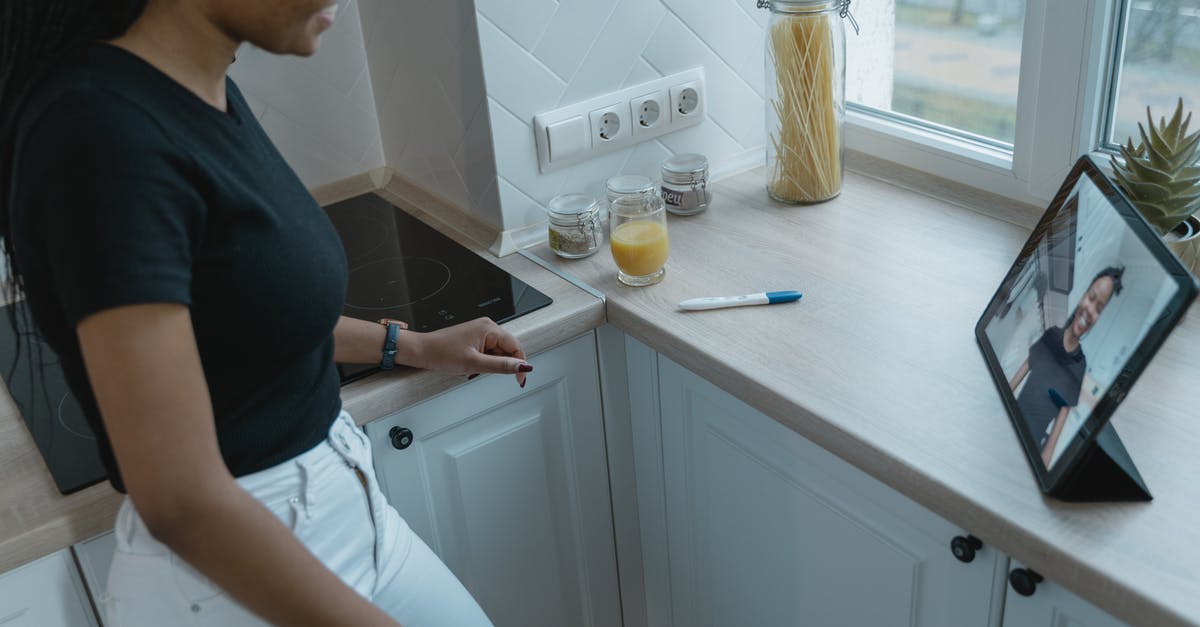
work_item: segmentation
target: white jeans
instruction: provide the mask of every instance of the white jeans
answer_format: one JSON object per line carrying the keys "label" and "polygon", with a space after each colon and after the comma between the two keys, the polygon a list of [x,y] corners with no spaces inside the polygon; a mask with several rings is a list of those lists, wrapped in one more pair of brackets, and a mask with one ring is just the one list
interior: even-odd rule
{"label": "white jeans", "polygon": [[[277,516],[327,566],[347,584],[407,627],[440,626],[469,627],[492,625],[480,607],[449,570],[386,501],[376,482],[369,441],[344,411],[335,421],[325,442],[285,463],[238,479],[238,483]],[[112,627],[158,627],[182,625],[233,627],[260,627],[266,624],[212,584],[151,535],[128,497],[120,508],[115,526],[116,548],[108,580],[106,614]],[[367,480],[366,489],[354,469],[358,468]]]}

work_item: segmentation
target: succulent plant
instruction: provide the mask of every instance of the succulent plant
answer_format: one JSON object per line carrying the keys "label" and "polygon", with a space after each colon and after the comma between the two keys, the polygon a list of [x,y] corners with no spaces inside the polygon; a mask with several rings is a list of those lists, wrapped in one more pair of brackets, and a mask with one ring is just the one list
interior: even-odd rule
{"label": "succulent plant", "polygon": [[1114,177],[1119,185],[1143,216],[1163,234],[1167,232],[1200,209],[1200,130],[1188,136],[1187,131],[1192,113],[1183,118],[1183,102],[1181,97],[1169,122],[1161,117],[1157,127],[1147,106],[1148,129],[1138,124],[1142,142],[1135,148],[1131,137],[1120,149],[1124,164],[1112,157]]}

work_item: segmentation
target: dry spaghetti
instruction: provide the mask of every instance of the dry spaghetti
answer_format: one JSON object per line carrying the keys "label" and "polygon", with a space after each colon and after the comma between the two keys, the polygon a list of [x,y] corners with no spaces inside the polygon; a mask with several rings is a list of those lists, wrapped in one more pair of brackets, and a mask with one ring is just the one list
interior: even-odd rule
{"label": "dry spaghetti", "polygon": [[774,157],[767,190],[774,199],[792,203],[811,203],[829,199],[840,193],[842,178],[842,102],[838,44],[832,26],[837,18],[829,14],[782,15],[770,28],[768,51],[774,64],[777,90],[771,104],[778,122],[777,132],[769,133]]}

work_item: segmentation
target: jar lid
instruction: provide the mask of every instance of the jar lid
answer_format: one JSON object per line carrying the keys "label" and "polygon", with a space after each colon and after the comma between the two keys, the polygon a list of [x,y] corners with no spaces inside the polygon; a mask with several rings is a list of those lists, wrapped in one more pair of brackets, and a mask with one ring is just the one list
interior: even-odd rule
{"label": "jar lid", "polygon": [[608,179],[607,184],[607,189],[610,193],[622,195],[641,194],[653,193],[655,187],[653,182],[647,177],[639,175],[620,175]]}
{"label": "jar lid", "polygon": [[708,159],[703,155],[695,153],[681,153],[673,156],[664,161],[661,167],[664,172],[680,174],[696,174],[708,171]]}
{"label": "jar lid", "polygon": [[593,197],[585,194],[569,193],[553,197],[546,208],[551,218],[578,219],[584,218],[599,211],[599,202]]}
{"label": "jar lid", "polygon": [[850,4],[844,0],[758,0],[757,4],[757,8],[765,8],[782,12],[789,12],[793,10],[806,11],[823,11],[839,9]]}

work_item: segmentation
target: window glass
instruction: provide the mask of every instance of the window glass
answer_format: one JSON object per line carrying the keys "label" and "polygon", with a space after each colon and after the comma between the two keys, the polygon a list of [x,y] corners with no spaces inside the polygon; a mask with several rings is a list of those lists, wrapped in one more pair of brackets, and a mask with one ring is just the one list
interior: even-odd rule
{"label": "window glass", "polygon": [[893,2],[855,2],[850,8],[862,28],[857,37],[850,28],[847,39],[847,101],[1010,147],[1015,137],[1016,109],[1025,0],[897,0]]}
{"label": "window glass", "polygon": [[[1191,110],[1200,118],[1200,0],[1125,1],[1120,44],[1117,48],[1120,54],[1108,141],[1114,144],[1124,144],[1131,136],[1136,146],[1140,139],[1137,124],[1146,125],[1148,105],[1156,123],[1162,118],[1170,118],[1179,98],[1183,99],[1185,114]],[[1200,127],[1200,119],[1194,119],[1188,130]]]}

